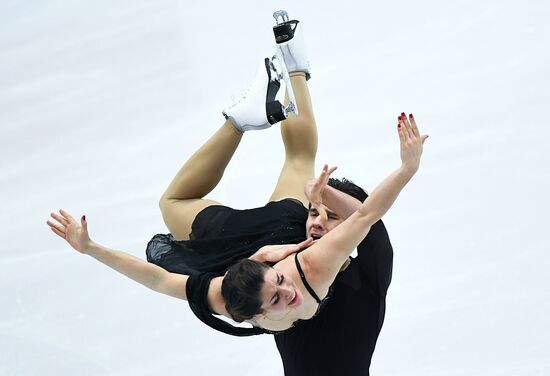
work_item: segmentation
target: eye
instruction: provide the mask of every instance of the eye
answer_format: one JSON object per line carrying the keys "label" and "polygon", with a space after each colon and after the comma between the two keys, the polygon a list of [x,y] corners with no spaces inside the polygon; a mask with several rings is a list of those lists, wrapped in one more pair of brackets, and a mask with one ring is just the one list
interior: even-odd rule
{"label": "eye", "polygon": [[281,275],[280,278],[280,280],[278,284],[281,285],[283,284],[284,280],[284,275]]}
{"label": "eye", "polygon": [[274,299],[272,304],[275,305],[279,302],[279,296],[278,292],[275,296],[275,299]]}
{"label": "eye", "polygon": [[331,214],[329,214],[328,217],[330,219],[337,220],[339,219],[337,215]]}

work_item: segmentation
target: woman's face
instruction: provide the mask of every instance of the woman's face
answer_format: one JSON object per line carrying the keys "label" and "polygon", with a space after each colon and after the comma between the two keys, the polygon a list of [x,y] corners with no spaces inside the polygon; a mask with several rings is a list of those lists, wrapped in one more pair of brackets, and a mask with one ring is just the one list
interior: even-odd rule
{"label": "woman's face", "polygon": [[303,296],[296,286],[293,280],[274,268],[269,268],[264,275],[264,284],[261,291],[262,304],[261,308],[266,312],[279,312],[300,306],[303,302]]}

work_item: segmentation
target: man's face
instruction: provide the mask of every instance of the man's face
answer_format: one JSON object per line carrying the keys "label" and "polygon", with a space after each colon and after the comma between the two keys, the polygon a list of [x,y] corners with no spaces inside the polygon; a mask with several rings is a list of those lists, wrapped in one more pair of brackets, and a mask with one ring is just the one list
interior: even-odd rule
{"label": "man's face", "polygon": [[306,236],[311,238],[318,239],[333,229],[338,225],[344,221],[340,218],[334,212],[323,205],[324,210],[325,209],[328,218],[324,218],[324,216],[319,214],[319,212],[315,207],[310,207],[306,224]]}

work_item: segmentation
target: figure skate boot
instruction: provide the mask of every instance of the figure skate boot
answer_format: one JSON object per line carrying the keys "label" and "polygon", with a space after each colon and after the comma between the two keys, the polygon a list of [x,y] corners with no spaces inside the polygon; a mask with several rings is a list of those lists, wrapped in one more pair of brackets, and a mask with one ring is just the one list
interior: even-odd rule
{"label": "figure skate boot", "polygon": [[276,23],[273,29],[277,46],[277,55],[284,60],[287,69],[289,73],[296,72],[304,72],[306,75],[306,79],[310,79],[310,65],[303,37],[303,33],[301,25],[298,20],[290,20],[286,11],[282,10],[273,13]]}
{"label": "figure skate boot", "polygon": [[238,101],[224,109],[222,113],[226,119],[230,120],[237,130],[242,133],[248,130],[258,130],[267,128],[274,124],[287,118],[289,111],[293,111],[293,106],[284,107],[276,97],[281,87],[281,79],[290,82],[284,62],[278,61],[276,55],[272,59],[266,58],[261,62],[258,70],[255,79],[247,91]]}

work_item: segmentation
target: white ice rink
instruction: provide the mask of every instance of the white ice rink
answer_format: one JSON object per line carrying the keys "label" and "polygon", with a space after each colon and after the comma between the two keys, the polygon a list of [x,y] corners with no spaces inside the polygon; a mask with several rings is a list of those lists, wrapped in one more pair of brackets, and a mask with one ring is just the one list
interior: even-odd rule
{"label": "white ice rink", "polygon": [[[166,231],[156,202],[184,160],[222,124],[221,109],[248,86],[260,58],[272,52],[272,11],[284,8],[303,22],[312,68],[310,84],[319,130],[318,168],[325,162],[340,166],[336,176],[346,176],[370,190],[400,163],[395,118],[402,111],[415,113],[422,131],[429,134],[420,171],[385,218],[395,252],[393,280],[389,292],[386,320],[373,358],[372,375],[467,376],[550,375],[550,189],[550,2],[541,0],[516,1],[494,0],[361,2],[357,1],[106,1],[0,1],[0,375],[282,375],[282,366],[272,337],[235,338],[216,332],[196,320],[186,303],[153,292],[73,250],[44,224],[50,212],[63,208],[77,216],[86,214],[92,239],[143,258],[146,243],[153,234]],[[209,197],[240,209],[264,205],[271,193],[284,157],[278,126],[265,131],[247,133],[222,182]]]}

